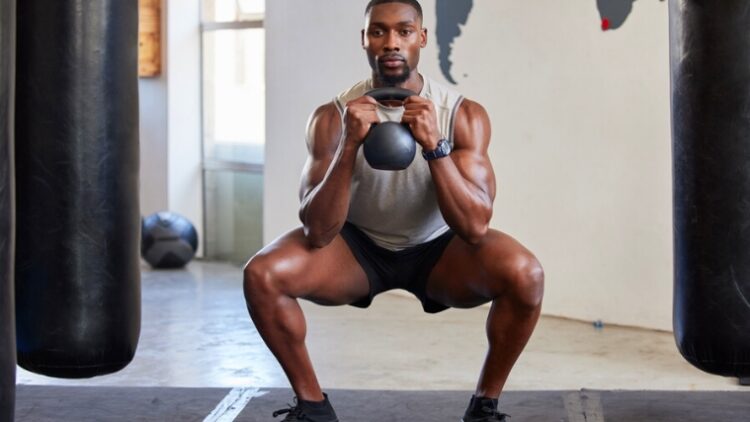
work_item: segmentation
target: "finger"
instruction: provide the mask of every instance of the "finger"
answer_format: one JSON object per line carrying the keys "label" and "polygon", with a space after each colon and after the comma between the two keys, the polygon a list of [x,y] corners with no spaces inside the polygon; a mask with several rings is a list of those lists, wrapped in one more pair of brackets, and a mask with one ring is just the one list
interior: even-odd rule
{"label": "finger", "polygon": [[404,108],[407,110],[418,110],[431,111],[431,107],[430,104],[422,103],[404,103]]}
{"label": "finger", "polygon": [[402,116],[402,122],[409,123],[419,124],[423,124],[425,120],[419,116],[415,116],[405,115],[406,116]]}
{"label": "finger", "polygon": [[354,106],[354,109],[360,112],[376,113],[376,107],[375,105],[367,104],[359,104]]}
{"label": "finger", "polygon": [[359,124],[365,126],[371,126],[369,125],[380,123],[380,119],[375,114],[374,116],[370,115],[367,115],[363,116],[357,116],[356,118],[349,121],[350,123],[355,124],[353,123]]}
{"label": "finger", "polygon": [[377,101],[374,100],[374,98],[367,96],[362,96],[347,102],[346,106],[348,107],[358,105],[364,105],[366,104],[377,105]]}
{"label": "finger", "polygon": [[377,102],[372,103],[363,101],[355,102],[357,100],[355,100],[348,106],[351,107],[362,108],[366,108],[375,109],[377,105]]}
{"label": "finger", "polygon": [[378,104],[377,99],[376,101],[373,97],[365,95],[365,96],[360,97],[361,101],[365,103],[376,105]]}
{"label": "finger", "polygon": [[411,105],[421,104],[423,99],[421,97],[415,96],[408,96],[403,102],[404,106]]}
{"label": "finger", "polygon": [[402,119],[406,118],[411,119],[427,119],[429,115],[427,115],[421,111],[410,111],[412,112],[407,112],[403,113],[402,118]]}
{"label": "finger", "polygon": [[356,114],[357,119],[364,121],[370,122],[375,121],[375,122],[379,122],[379,118],[377,113],[373,110],[371,111],[364,111]]}
{"label": "finger", "polygon": [[420,121],[412,119],[408,119],[406,120],[402,120],[402,124],[406,125],[411,129],[419,128],[423,127],[423,125]]}
{"label": "finger", "polygon": [[346,108],[345,112],[346,116],[354,116],[367,113],[372,114],[376,114],[376,107],[369,105],[356,105],[356,104]]}

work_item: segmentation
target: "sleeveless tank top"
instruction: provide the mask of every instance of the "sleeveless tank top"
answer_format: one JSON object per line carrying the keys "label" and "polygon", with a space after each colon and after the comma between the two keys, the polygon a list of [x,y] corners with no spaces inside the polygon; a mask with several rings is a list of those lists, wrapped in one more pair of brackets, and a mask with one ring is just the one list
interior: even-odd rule
{"label": "sleeveless tank top", "polygon": [[[352,182],[350,204],[347,219],[375,242],[378,246],[391,250],[399,250],[428,242],[447,232],[449,228],[440,211],[428,163],[421,155],[421,148],[417,145],[416,155],[412,163],[407,169],[399,171],[375,170],[368,165],[364,157],[363,148],[358,151]],[[453,146],[453,137],[455,114],[463,98],[460,94],[424,76],[424,84],[420,96],[434,102],[440,133]],[[347,102],[363,95],[373,87],[372,79],[359,82],[337,96],[334,101],[342,117]],[[381,121],[391,121],[400,122],[403,114],[403,107],[391,107],[379,105],[377,112]]]}

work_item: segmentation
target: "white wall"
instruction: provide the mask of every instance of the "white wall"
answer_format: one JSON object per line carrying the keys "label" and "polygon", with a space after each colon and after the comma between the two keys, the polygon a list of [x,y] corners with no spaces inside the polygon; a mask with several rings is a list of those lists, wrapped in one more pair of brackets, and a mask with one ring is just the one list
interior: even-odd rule
{"label": "white wall", "polygon": [[141,214],[145,216],[167,208],[167,173],[165,164],[167,159],[166,96],[166,79],[162,76],[157,78],[139,79],[140,124],[140,194]]}
{"label": "white wall", "polygon": [[[195,225],[200,239],[203,239],[203,195],[201,171],[201,129],[200,26],[200,0],[164,0],[162,6],[162,75],[157,78],[140,79],[139,84],[140,95],[141,141],[141,211],[144,216],[157,211],[169,210],[183,215]],[[202,249],[199,243],[198,255],[202,256]]]}
{"label": "white wall", "polygon": [[[666,2],[644,0],[635,2],[633,12],[620,30],[601,32],[595,2],[477,0],[467,26],[453,47],[453,74],[459,82],[458,90],[487,107],[494,127],[490,152],[499,186],[492,226],[514,235],[538,255],[547,273],[544,313],[580,319],[671,330],[672,255],[671,250],[671,177],[668,82],[668,27]],[[268,86],[265,218],[265,242],[296,225],[298,179],[305,157],[304,126],[311,109],[370,73],[358,40],[365,0],[321,0],[314,2],[276,0],[267,2]],[[438,68],[437,51],[434,38],[422,55],[421,71],[438,80],[443,80]],[[434,0],[423,0],[428,28],[435,28]]]}
{"label": "white wall", "polygon": [[140,200],[141,214],[145,216],[168,208],[167,149],[167,78],[165,69],[167,68],[166,57],[166,37],[165,30],[167,23],[166,10],[162,10],[161,16],[162,72],[158,77],[139,78],[140,160]]}
{"label": "white wall", "polygon": [[[201,112],[200,13],[200,0],[167,0],[167,31],[168,115],[168,159],[167,163],[169,186],[168,199],[169,209],[181,214],[193,222],[198,232],[199,239],[203,239],[203,197],[201,164],[202,160]],[[202,255],[201,246],[197,254]]]}

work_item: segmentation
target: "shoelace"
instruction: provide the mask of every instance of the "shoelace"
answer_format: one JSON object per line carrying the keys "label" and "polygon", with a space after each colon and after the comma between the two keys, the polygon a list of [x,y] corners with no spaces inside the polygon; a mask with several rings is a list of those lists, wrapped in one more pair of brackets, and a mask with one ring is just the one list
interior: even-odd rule
{"label": "shoelace", "polygon": [[512,417],[510,415],[503,413],[500,412],[496,409],[485,406],[481,408],[482,412],[486,413],[488,417],[494,417],[496,418],[500,421],[506,421],[506,417],[508,418]]}
{"label": "shoelace", "polygon": [[290,408],[274,411],[272,415],[274,418],[284,414],[289,414],[283,421],[306,420],[306,416],[300,407],[287,404]]}

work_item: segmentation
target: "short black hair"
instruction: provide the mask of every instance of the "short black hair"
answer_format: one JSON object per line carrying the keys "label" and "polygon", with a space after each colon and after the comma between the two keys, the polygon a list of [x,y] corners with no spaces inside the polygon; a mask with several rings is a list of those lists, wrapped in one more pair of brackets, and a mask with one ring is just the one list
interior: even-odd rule
{"label": "short black hair", "polygon": [[420,4],[417,0],[370,0],[365,10],[365,16],[367,16],[370,12],[373,7],[381,4],[390,3],[401,3],[409,5],[413,7],[418,13],[419,18],[423,20],[423,13],[422,8]]}

